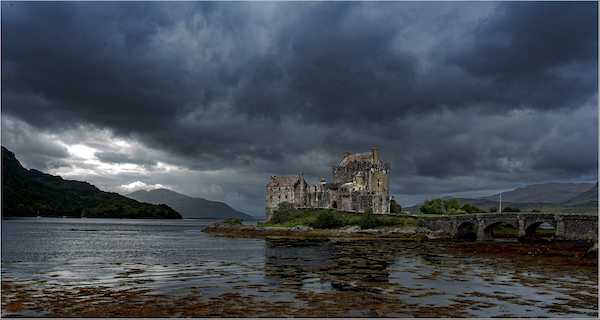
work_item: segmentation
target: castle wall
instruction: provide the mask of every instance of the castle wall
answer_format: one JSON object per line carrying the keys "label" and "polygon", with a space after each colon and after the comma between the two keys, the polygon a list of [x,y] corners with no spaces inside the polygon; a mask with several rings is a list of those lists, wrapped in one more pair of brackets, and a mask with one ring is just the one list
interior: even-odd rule
{"label": "castle wall", "polygon": [[296,199],[296,193],[293,187],[267,187],[266,194],[266,221],[269,221],[273,215],[273,211],[278,208],[279,203],[284,202],[294,203]]}
{"label": "castle wall", "polygon": [[344,157],[339,166],[332,166],[332,183],[306,184],[301,173],[298,177],[285,177],[281,178],[273,177],[266,189],[266,217],[267,221],[271,219],[274,210],[278,208],[279,203],[284,202],[291,203],[300,208],[305,207],[321,209],[330,208],[348,212],[364,212],[367,208],[371,208],[375,214],[388,214],[390,205],[389,188],[389,164],[384,164],[378,156],[377,148],[373,148],[373,152],[350,156],[350,153],[344,153]]}
{"label": "castle wall", "polygon": [[296,182],[293,184],[278,185],[278,177],[274,176],[266,188],[266,221],[270,220],[273,214],[274,210],[278,209],[279,203],[284,202],[292,203],[296,207],[302,207],[306,206],[306,183],[303,178],[302,174],[300,174]]}

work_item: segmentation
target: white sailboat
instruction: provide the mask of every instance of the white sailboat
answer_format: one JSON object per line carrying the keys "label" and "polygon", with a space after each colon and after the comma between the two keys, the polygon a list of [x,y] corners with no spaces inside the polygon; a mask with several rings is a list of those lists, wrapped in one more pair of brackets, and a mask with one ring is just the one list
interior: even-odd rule
{"label": "white sailboat", "polygon": [[39,209],[37,212],[37,218],[41,218],[40,214],[39,213]]}
{"label": "white sailboat", "polygon": [[81,218],[87,218],[85,215],[85,209],[83,209],[81,214]]}

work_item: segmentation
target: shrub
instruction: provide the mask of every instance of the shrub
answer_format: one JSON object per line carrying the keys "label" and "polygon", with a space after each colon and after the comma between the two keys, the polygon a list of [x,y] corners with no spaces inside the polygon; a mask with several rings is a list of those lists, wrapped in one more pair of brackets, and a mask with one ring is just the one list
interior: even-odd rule
{"label": "shrub", "polygon": [[502,208],[502,212],[520,212],[520,208],[516,207],[513,208],[508,206],[503,209]]}
{"label": "shrub", "polygon": [[333,210],[329,209],[328,209],[321,211],[317,216],[310,224],[312,227],[317,228],[334,228],[341,225],[342,221],[335,217],[333,213]]}
{"label": "shrub", "polygon": [[236,218],[228,218],[224,221],[227,223],[231,225],[242,225],[242,223],[240,219]]}
{"label": "shrub", "polygon": [[271,221],[275,224],[281,224],[285,222],[288,218],[290,218],[294,210],[294,208],[293,204],[286,202],[282,202],[278,204],[278,209],[274,210],[273,215],[270,221]]}
{"label": "shrub", "polygon": [[449,209],[449,210],[447,214],[450,215],[462,214],[466,214],[469,212],[465,212],[467,211],[460,209],[453,208]]}
{"label": "shrub", "polygon": [[483,212],[485,212],[476,206],[472,205],[471,205],[467,203],[460,208],[460,209],[470,214]]}
{"label": "shrub", "polygon": [[496,206],[491,207],[488,211],[490,213],[497,213],[498,211],[498,207]]}
{"label": "shrub", "polygon": [[374,214],[371,208],[366,208],[365,212],[359,221],[359,226],[364,229],[367,229],[376,227],[379,225],[379,221],[375,215]]}
{"label": "shrub", "polygon": [[378,222],[377,226],[388,227],[402,228],[407,227],[416,227],[421,226],[420,222],[413,218],[404,216],[398,217],[400,216],[392,216],[382,215],[380,216],[376,216]]}

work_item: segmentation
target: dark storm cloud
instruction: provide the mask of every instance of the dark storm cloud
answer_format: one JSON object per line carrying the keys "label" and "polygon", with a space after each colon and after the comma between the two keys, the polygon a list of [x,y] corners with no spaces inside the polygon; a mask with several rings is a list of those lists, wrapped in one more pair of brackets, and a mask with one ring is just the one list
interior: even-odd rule
{"label": "dark storm cloud", "polygon": [[468,74],[480,79],[480,87],[473,93],[483,102],[490,101],[506,108],[525,107],[540,109],[561,108],[569,108],[580,105],[597,92],[598,46],[597,2],[578,3],[558,2],[541,3],[531,2],[506,2],[501,6],[496,15],[476,26],[471,44],[452,53],[446,60],[457,65]]}
{"label": "dark storm cloud", "polygon": [[[2,116],[27,123],[32,130],[56,135],[87,126],[110,131],[114,136],[141,142],[144,147],[170,154],[169,164],[200,170],[231,168],[268,175],[305,173],[310,178],[327,177],[343,151],[364,152],[377,145],[383,158],[406,183],[421,187],[408,188],[397,182],[397,189],[407,193],[425,190],[432,183],[470,185],[476,178],[532,181],[597,176],[598,3],[594,2],[228,2],[2,2]],[[95,155],[102,162],[140,164],[152,168],[159,160],[144,154],[124,154],[103,145]],[[62,156],[49,151],[45,164],[60,160]],[[3,126],[3,135],[14,137],[18,129]]]}

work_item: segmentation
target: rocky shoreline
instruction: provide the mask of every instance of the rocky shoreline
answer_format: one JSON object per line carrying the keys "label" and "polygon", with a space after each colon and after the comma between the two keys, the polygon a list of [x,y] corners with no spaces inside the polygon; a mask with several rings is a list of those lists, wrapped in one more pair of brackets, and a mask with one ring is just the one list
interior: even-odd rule
{"label": "rocky shoreline", "polygon": [[[285,227],[260,227],[231,224],[225,220],[209,224],[202,232],[250,237],[279,237],[302,238],[349,238],[358,239],[389,238],[407,240],[426,240],[455,239],[451,236],[437,231],[433,231],[425,227],[409,227],[390,230],[372,229],[362,229],[358,226],[348,226],[338,229],[315,229],[302,225],[289,228]],[[559,256],[574,258],[578,260],[585,260],[583,264],[587,265],[591,263],[596,264],[598,257],[598,242],[581,246],[581,244],[555,243],[547,246],[553,253],[560,252]],[[466,252],[486,252],[487,254],[498,253],[507,254],[507,248],[501,244],[476,243],[462,245],[467,248]],[[510,246],[508,249],[518,256],[531,256],[533,251],[521,246]],[[487,247],[493,247],[492,251]]]}
{"label": "rocky shoreline", "polygon": [[289,228],[285,227],[262,227],[239,225],[233,225],[224,220],[210,224],[201,232],[246,236],[254,236],[263,237],[267,236],[284,237],[302,237],[325,238],[333,237],[350,238],[393,238],[419,240],[449,239],[451,236],[443,234],[438,231],[433,231],[424,227],[413,227],[399,228],[391,230],[371,229],[362,229],[358,226],[348,226],[338,229],[314,229],[310,227],[301,225]]}

